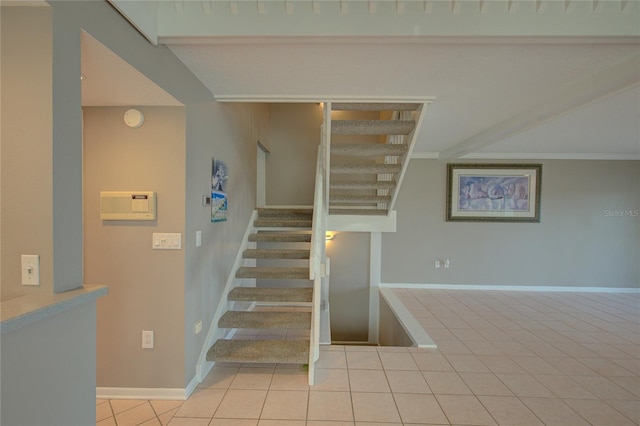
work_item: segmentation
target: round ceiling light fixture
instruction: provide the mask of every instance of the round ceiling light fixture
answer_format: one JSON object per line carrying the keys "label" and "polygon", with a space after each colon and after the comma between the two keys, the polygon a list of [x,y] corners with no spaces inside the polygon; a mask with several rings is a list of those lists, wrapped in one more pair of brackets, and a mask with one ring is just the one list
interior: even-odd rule
{"label": "round ceiling light fixture", "polygon": [[132,128],[137,128],[141,127],[144,122],[144,116],[142,112],[136,109],[130,109],[125,112],[124,117],[124,121],[126,125]]}

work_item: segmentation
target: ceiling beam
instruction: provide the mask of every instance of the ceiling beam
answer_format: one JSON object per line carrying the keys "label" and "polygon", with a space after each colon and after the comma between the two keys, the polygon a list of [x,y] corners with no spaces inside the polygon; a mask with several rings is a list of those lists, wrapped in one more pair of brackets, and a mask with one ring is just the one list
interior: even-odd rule
{"label": "ceiling beam", "polygon": [[535,127],[604,98],[621,92],[640,83],[640,55],[636,55],[631,58],[609,69],[586,80],[577,82],[554,94],[554,97],[508,119],[484,130],[471,137],[454,144],[449,148],[441,152],[439,158],[444,159],[458,158],[491,145]]}

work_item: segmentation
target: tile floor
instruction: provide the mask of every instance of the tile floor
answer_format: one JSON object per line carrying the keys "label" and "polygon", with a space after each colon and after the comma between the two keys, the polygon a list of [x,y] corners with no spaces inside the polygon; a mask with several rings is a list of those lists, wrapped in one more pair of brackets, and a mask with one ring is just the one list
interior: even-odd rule
{"label": "tile floor", "polygon": [[97,400],[97,425],[244,426],[299,426],[484,425],[597,425],[616,426],[640,424],[640,294],[517,292],[401,289],[394,291],[438,345],[438,349],[356,346],[324,346],[317,367],[316,385],[309,388],[305,371],[296,366],[276,365],[217,365],[187,401]]}

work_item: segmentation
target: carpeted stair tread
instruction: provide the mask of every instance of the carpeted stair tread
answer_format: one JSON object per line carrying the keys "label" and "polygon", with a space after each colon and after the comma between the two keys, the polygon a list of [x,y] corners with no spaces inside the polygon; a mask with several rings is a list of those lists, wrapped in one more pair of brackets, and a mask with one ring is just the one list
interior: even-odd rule
{"label": "carpeted stair tread", "polygon": [[396,185],[396,181],[332,181],[330,185],[330,189],[393,189]]}
{"label": "carpeted stair tread", "polygon": [[330,194],[329,199],[330,203],[387,203],[391,201],[391,196],[367,195],[358,195],[336,194]]}
{"label": "carpeted stair tread", "polygon": [[386,209],[351,209],[347,208],[341,209],[343,208],[329,208],[329,215],[358,215],[381,216],[389,214]]}
{"label": "carpeted stair tread", "polygon": [[300,219],[301,218],[310,219],[313,215],[313,209],[305,208],[257,208],[259,218],[274,217],[284,217]]}
{"label": "carpeted stair tread", "polygon": [[272,217],[274,218],[259,218],[254,221],[254,226],[260,228],[311,228],[312,224],[312,219],[294,219],[278,218]]}
{"label": "carpeted stair tread", "polygon": [[414,111],[418,109],[419,104],[415,103],[331,103],[331,110],[342,111]]}
{"label": "carpeted stair tread", "polygon": [[236,270],[235,278],[247,278],[270,279],[309,279],[310,272],[308,267],[241,267]]}
{"label": "carpeted stair tread", "polygon": [[309,348],[310,342],[306,340],[291,341],[271,340],[228,340],[220,339],[211,347],[207,353],[207,360],[217,362],[269,363],[285,363],[304,364],[309,362]]}
{"label": "carpeted stair tread", "polygon": [[250,234],[248,238],[249,242],[311,242],[311,233],[302,233],[280,232],[257,232],[259,233]]}
{"label": "carpeted stair tread", "polygon": [[367,144],[352,144],[343,143],[339,144],[331,144],[331,155],[356,156],[360,157],[385,156],[400,156],[405,154],[408,149],[407,144],[375,144],[371,143]]}
{"label": "carpeted stair tread", "polygon": [[406,135],[412,132],[415,126],[415,121],[393,120],[333,120],[331,123],[331,134],[356,135]]}
{"label": "carpeted stair tread", "polygon": [[312,302],[313,289],[304,287],[287,287],[283,288],[265,287],[236,287],[228,293],[228,301],[274,302],[287,303],[308,303]]}
{"label": "carpeted stair tread", "polygon": [[380,174],[393,173],[399,173],[402,167],[398,164],[369,164],[353,163],[331,162],[331,173],[349,173],[353,174],[372,173]]}
{"label": "carpeted stair tread", "polygon": [[256,259],[310,259],[310,250],[296,249],[246,249],[243,253],[243,258]]}
{"label": "carpeted stair tread", "polygon": [[220,319],[218,323],[220,328],[264,329],[286,329],[309,330],[311,326],[311,312],[289,312],[267,311],[227,311]]}

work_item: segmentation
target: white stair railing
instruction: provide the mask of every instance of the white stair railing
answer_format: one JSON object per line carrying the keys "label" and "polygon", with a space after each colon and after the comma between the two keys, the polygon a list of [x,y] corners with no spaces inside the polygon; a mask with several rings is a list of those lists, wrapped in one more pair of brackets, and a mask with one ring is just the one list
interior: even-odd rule
{"label": "white stair railing", "polygon": [[[400,157],[391,157],[389,156],[385,158],[385,164],[401,164],[401,172],[397,175],[395,187],[390,194],[392,198],[387,207],[387,213],[391,214],[395,206],[396,199],[409,163],[409,161],[417,139],[418,131],[420,129],[424,115],[425,109],[428,103],[423,103],[414,111],[406,111],[394,112],[393,119],[402,120],[411,120],[415,121],[414,129],[407,135],[393,135],[388,137],[387,143],[394,144],[406,143],[408,148],[406,153]],[[393,175],[381,175],[378,180],[389,180],[393,179]],[[383,195],[390,195],[388,192]]]}
{"label": "white stair railing", "polygon": [[315,377],[315,363],[319,357],[319,348],[322,334],[326,334],[329,330],[324,330],[328,323],[328,280],[326,250],[326,225],[328,213],[328,199],[329,151],[325,144],[328,137],[327,124],[322,125],[322,144],[318,147],[315,186],[310,259],[310,278],[313,282],[313,292],[312,325],[310,339],[309,364],[309,384],[313,386]]}

